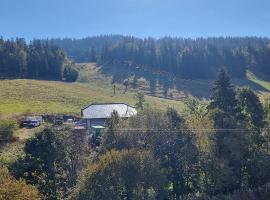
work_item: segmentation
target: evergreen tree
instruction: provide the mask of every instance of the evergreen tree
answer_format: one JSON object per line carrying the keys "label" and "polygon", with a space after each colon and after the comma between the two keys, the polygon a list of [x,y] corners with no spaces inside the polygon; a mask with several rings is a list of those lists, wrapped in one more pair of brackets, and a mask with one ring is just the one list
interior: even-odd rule
{"label": "evergreen tree", "polygon": [[[33,40],[28,46],[23,39],[18,38],[15,40],[0,40],[0,77],[5,78],[37,78],[57,80],[62,80],[63,76],[64,69],[70,67],[69,63],[70,63],[64,51],[59,48],[55,46],[49,41]],[[71,69],[73,77],[77,75],[75,71]]]}
{"label": "evergreen tree", "polygon": [[176,130],[180,128],[184,128],[180,126],[183,125],[184,119],[180,117],[177,111],[173,108],[168,108],[166,113],[168,120],[168,126],[169,130]]}
{"label": "evergreen tree", "polygon": [[90,61],[93,62],[97,62],[97,55],[95,50],[92,46],[91,50],[91,54],[90,52],[91,57],[89,58],[91,58]]}
{"label": "evergreen tree", "polygon": [[108,122],[108,128],[106,132],[104,134],[102,138],[102,146],[104,150],[110,150],[116,147],[116,139],[117,141],[116,135],[117,129],[120,122],[120,118],[118,112],[114,110],[111,114],[111,116]]}
{"label": "evergreen tree", "polygon": [[125,79],[123,82],[124,87],[125,85],[125,89],[124,93],[126,93],[128,89],[129,83],[130,82],[129,79]]}
{"label": "evergreen tree", "polygon": [[145,98],[143,93],[140,92],[134,95],[134,96],[137,101],[136,106],[138,109],[143,110],[144,108]]}
{"label": "evergreen tree", "polygon": [[214,83],[214,85],[212,89],[211,102],[209,106],[209,108],[214,109],[219,109],[222,111],[236,115],[238,111],[237,105],[236,94],[232,85],[231,84],[230,79],[226,71],[222,68],[219,72],[217,77]]}

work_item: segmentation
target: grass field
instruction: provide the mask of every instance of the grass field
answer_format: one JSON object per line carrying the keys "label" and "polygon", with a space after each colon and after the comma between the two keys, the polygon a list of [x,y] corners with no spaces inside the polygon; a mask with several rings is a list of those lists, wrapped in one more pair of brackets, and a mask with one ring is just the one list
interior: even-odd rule
{"label": "grass field", "polygon": [[[173,77],[168,74],[163,74],[163,72],[157,72],[150,69],[144,68],[136,68],[128,66],[115,64],[110,65],[98,66],[94,63],[79,63],[80,75],[78,81],[81,82],[86,82],[95,83],[106,87],[110,86],[113,81],[117,85],[124,90],[123,81],[128,79],[129,83],[128,90],[133,91],[140,90],[146,94],[153,95],[158,97],[165,98],[164,97],[177,100],[183,100],[189,95],[200,97],[206,97],[209,95],[209,91],[211,84],[211,80],[189,80],[173,76]],[[164,89],[164,85],[167,85],[166,92],[167,96],[165,96]],[[136,76],[136,85],[134,88],[134,80]],[[164,84],[165,81],[168,84]]]}
{"label": "grass field", "polygon": [[258,85],[263,88],[261,90],[257,91],[260,96],[266,98],[270,96],[270,82],[269,82],[258,77],[253,73],[249,71],[248,70],[247,75],[248,79],[254,83]]}
{"label": "grass field", "polygon": [[[42,114],[43,113],[59,113],[80,115],[80,109],[84,106],[94,102],[124,102],[135,105],[134,92],[128,92],[124,94],[122,89],[117,89],[115,97],[113,94],[113,89],[108,87],[97,86],[95,82],[94,84],[88,83],[68,83],[53,81],[30,80],[22,79],[18,79],[14,80],[0,80],[0,113],[3,115],[20,113],[29,112]],[[164,109],[168,106],[172,106],[179,110],[183,109],[183,103],[178,101],[162,99],[161,98],[146,96],[146,101],[152,106]]]}
{"label": "grass field", "polygon": [[250,76],[250,80],[252,80],[259,85],[260,85],[267,90],[270,90],[270,83],[264,80],[260,79],[258,79],[255,75],[251,74],[248,76]]}

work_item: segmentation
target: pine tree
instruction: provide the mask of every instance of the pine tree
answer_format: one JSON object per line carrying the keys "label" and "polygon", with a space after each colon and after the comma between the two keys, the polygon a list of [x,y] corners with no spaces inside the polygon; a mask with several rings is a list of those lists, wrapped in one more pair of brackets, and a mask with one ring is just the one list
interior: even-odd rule
{"label": "pine tree", "polygon": [[97,62],[97,55],[95,50],[92,46],[90,54],[90,61],[93,62]]}
{"label": "pine tree", "polygon": [[134,96],[137,101],[136,106],[138,109],[143,110],[144,109],[145,99],[144,94],[140,92],[138,92],[138,93],[134,95]]}
{"label": "pine tree", "polygon": [[211,102],[209,108],[212,109],[219,109],[222,111],[232,114],[236,114],[238,109],[237,106],[236,94],[232,85],[230,81],[230,78],[225,70],[225,69],[222,68],[219,72],[219,73],[216,80],[215,79],[214,85],[212,89]]}
{"label": "pine tree", "polygon": [[116,140],[116,133],[118,126],[120,122],[120,117],[117,111],[114,110],[111,114],[110,120],[108,122],[108,128],[106,132],[104,134],[102,140],[102,145],[105,151],[106,150],[110,150],[114,148],[115,148]]}

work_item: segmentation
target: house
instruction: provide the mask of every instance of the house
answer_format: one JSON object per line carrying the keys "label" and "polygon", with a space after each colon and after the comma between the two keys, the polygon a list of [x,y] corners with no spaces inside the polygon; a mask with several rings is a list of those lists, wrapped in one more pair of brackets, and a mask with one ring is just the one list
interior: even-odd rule
{"label": "house", "polygon": [[128,118],[137,114],[137,110],[133,107],[125,103],[101,103],[97,104],[92,104],[86,107],[81,110],[81,116],[84,121],[85,121],[87,130],[95,129],[96,126],[100,129],[104,128],[106,122],[111,116],[111,114],[114,110],[118,112],[119,116],[122,118]]}

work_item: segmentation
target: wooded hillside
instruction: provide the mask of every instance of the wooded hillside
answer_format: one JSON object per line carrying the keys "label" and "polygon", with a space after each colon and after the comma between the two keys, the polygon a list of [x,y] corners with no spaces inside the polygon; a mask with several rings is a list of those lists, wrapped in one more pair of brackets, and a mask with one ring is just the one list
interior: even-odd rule
{"label": "wooded hillside", "polygon": [[187,39],[166,37],[161,39],[155,39],[151,38],[141,39],[133,37],[117,36],[101,36],[99,37],[92,37],[81,39],[55,39],[51,41],[67,51],[69,56],[79,62],[96,62],[97,60],[101,63],[120,63],[128,61],[131,65],[148,67],[163,72],[168,72],[178,76],[191,79],[202,78],[213,78],[216,74],[219,68],[226,67],[231,77],[244,78],[246,74],[246,70],[250,69],[256,72],[262,73],[270,75],[268,63],[270,62],[270,57],[269,38],[246,37],[210,38]]}
{"label": "wooded hillside", "polygon": [[34,40],[28,44],[22,39],[18,38],[14,40],[4,40],[0,37],[0,78],[29,78],[40,79],[61,80],[66,79],[64,80],[72,81],[76,80],[77,74],[71,63],[67,57],[65,52],[60,48],[54,45],[49,41]]}

